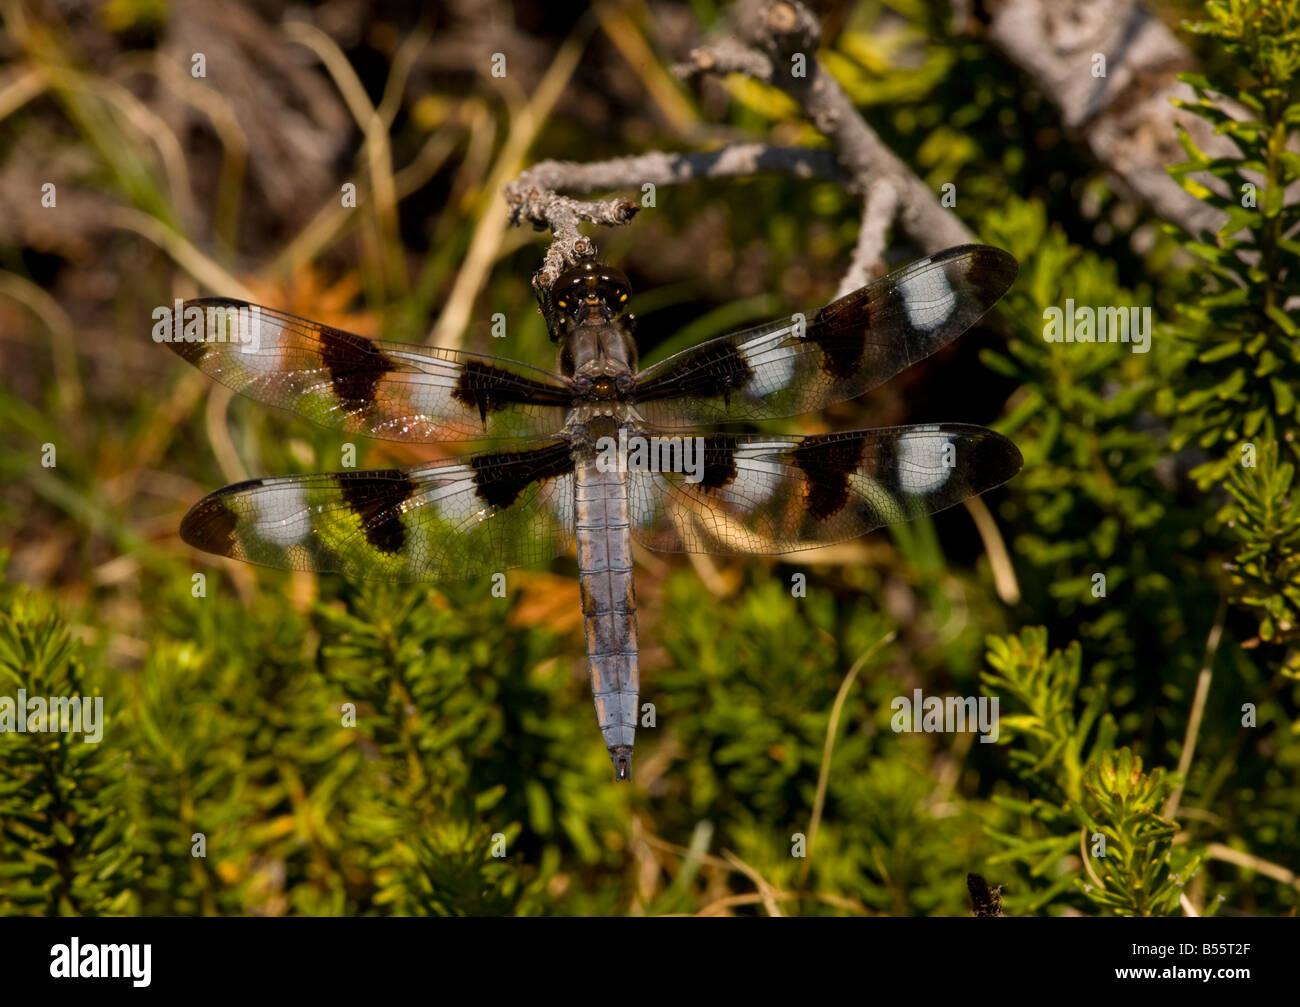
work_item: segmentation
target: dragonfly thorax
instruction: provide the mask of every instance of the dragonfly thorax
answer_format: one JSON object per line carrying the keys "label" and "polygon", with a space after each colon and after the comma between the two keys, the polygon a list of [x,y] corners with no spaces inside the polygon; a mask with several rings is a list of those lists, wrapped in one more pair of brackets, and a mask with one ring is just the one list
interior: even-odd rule
{"label": "dragonfly thorax", "polygon": [[562,332],[558,340],[561,372],[567,377],[572,377],[584,386],[582,394],[597,398],[616,398],[620,385],[627,385],[637,366],[637,352],[634,338],[620,320],[607,321],[598,319],[589,319]]}

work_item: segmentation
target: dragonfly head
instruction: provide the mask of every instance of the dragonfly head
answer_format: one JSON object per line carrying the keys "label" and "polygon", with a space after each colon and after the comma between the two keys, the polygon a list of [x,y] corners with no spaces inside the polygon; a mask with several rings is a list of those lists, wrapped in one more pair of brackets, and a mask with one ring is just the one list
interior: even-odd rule
{"label": "dragonfly head", "polygon": [[588,321],[610,321],[624,312],[631,292],[630,282],[619,269],[592,262],[584,262],[568,269],[559,276],[551,290],[551,298],[555,308],[574,324],[581,324]]}

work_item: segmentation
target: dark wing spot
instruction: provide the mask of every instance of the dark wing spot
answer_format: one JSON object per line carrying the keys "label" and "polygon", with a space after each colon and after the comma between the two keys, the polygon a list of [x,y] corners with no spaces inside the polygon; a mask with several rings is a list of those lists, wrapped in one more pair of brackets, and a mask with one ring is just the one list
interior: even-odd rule
{"label": "dark wing spot", "polygon": [[705,489],[716,489],[727,486],[737,477],[737,467],[735,461],[736,439],[733,435],[718,434],[704,436],[704,463],[702,479],[699,485]]}
{"label": "dark wing spot", "polygon": [[857,471],[861,463],[864,437],[860,435],[829,434],[809,437],[791,452],[792,462],[804,472],[807,485],[807,507],[809,515],[816,520],[825,520],[840,511],[849,500],[849,475]]}
{"label": "dark wing spot", "polygon": [[823,354],[822,369],[834,379],[848,379],[858,373],[866,343],[866,334],[870,326],[870,305],[867,297],[861,297],[854,303],[828,306],[820,310],[809,326],[805,339],[818,345]]}
{"label": "dark wing spot", "polygon": [[487,504],[494,507],[505,508],[514,504],[524,489],[531,483],[564,475],[573,471],[574,465],[570,445],[565,441],[556,441],[531,450],[489,453],[471,456],[465,461],[473,469],[477,495]]}
{"label": "dark wing spot", "polygon": [[1008,253],[995,247],[964,245],[947,250],[932,257],[932,261],[941,262],[964,255],[971,254],[963,279],[977,291],[980,304],[986,308],[991,306],[1005,294],[1017,277],[1019,268],[1016,259]]}
{"label": "dark wing spot", "polygon": [[974,476],[983,487],[991,488],[1002,484],[1017,474],[1023,465],[1023,456],[1013,442],[993,431],[982,431],[978,437],[963,438],[963,447],[967,454],[961,467],[968,479]]}
{"label": "dark wing spot", "polygon": [[207,352],[208,344],[204,341],[188,341],[183,340],[173,341],[166,344],[178,355],[193,365],[198,366]]}
{"label": "dark wing spot", "polygon": [[667,370],[656,374],[636,387],[636,400],[649,401],[670,397],[689,396],[704,398],[720,397],[728,404],[733,392],[744,387],[753,377],[753,371],[734,344],[724,341],[716,344],[706,343]]}
{"label": "dark wing spot", "polygon": [[339,330],[321,327],[320,338],[322,362],[329,371],[334,394],[350,411],[360,411],[373,404],[376,384],[392,370],[392,363],[369,339]]}
{"label": "dark wing spot", "polygon": [[568,406],[571,398],[565,390],[520,376],[502,368],[476,360],[469,360],[463,366],[460,377],[452,394],[453,399],[468,407],[476,408],[486,429],[487,414],[510,404],[529,403]]}
{"label": "dark wing spot", "polygon": [[232,492],[258,485],[258,481],[254,480],[234,485],[209,495],[201,500],[188,511],[181,523],[180,532],[183,541],[196,548],[219,555],[235,556],[238,515],[228,506],[227,497]]}
{"label": "dark wing spot", "polygon": [[366,540],[373,547],[389,554],[399,553],[406,541],[406,529],[402,521],[402,504],[418,492],[418,485],[399,470],[358,473],[343,473],[338,476],[342,496],[347,505],[360,519]]}

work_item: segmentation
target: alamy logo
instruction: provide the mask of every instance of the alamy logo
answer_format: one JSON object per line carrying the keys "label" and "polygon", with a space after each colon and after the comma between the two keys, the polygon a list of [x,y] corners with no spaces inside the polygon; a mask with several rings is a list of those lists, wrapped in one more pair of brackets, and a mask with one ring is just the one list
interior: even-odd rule
{"label": "alamy logo", "polygon": [[890,725],[896,733],[956,733],[979,731],[981,743],[995,743],[999,736],[999,699],[995,697],[923,696],[921,689],[914,689],[912,697],[898,696],[891,701],[891,708],[895,711]]}
{"label": "alamy logo", "polygon": [[97,743],[103,738],[103,697],[92,698],[53,696],[48,698],[40,696],[28,697],[25,689],[19,689],[16,697],[0,696],[0,732],[33,733],[81,732],[86,743]]}
{"label": "alamy logo", "polygon": [[603,472],[674,472],[685,473],[687,483],[699,483],[703,480],[705,461],[704,437],[672,437],[634,435],[630,438],[626,429],[620,429],[617,441],[612,437],[600,437],[596,442],[597,455],[596,460],[597,470]]}
{"label": "alamy logo", "polygon": [[1150,350],[1152,329],[1151,307],[1100,307],[1076,306],[1072,298],[1066,300],[1065,308],[1050,306],[1044,309],[1044,341],[1051,343],[1071,342],[1088,343],[1124,342],[1132,344],[1132,352],[1144,354]]}
{"label": "alamy logo", "polygon": [[56,944],[51,947],[50,975],[55,978],[131,978],[134,987],[148,987],[151,981],[151,944],[83,944],[74,936],[68,944]]}
{"label": "alamy logo", "polygon": [[159,343],[202,342],[239,343],[256,352],[260,344],[261,309],[255,305],[186,305],[178,298],[172,307],[162,306],[156,307],[151,314],[153,320],[152,339]]}

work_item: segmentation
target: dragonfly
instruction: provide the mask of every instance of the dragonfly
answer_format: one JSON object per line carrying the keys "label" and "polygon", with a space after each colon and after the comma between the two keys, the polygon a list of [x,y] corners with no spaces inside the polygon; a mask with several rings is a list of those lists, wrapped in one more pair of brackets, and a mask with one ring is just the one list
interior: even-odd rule
{"label": "dragonfly", "polygon": [[588,260],[567,268],[540,301],[559,362],[554,373],[501,357],[371,339],[244,301],[206,297],[184,302],[185,324],[166,345],[209,376],[244,395],[351,434],[402,442],[494,442],[491,448],[405,468],[252,479],[212,492],[189,509],[179,529],[185,543],[207,552],[265,566],[404,582],[471,578],[540,562],[576,549],[589,676],[600,729],[618,780],[630,779],[640,688],[632,541],[656,551],[772,556],[850,539],[883,526],[935,513],[1000,485],[1021,470],[1022,456],[1010,439],[980,425],[933,423],[799,436],[728,429],[801,414],[861,395],[956,339],[990,310],[1017,277],[1017,260],[997,247],[964,244],[907,265],[819,309],[704,341],[643,369],[639,367],[629,280],[619,269]]}

